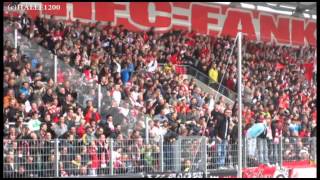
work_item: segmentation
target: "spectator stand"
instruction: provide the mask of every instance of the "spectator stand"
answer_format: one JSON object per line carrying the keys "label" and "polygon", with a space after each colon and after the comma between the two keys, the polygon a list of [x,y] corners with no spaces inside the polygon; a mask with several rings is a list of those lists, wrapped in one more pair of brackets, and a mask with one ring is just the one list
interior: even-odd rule
{"label": "spectator stand", "polygon": [[[185,81],[174,73],[166,72],[153,68],[156,64],[151,53],[146,57],[139,55],[133,56],[136,65],[135,74],[130,81],[126,78],[130,68],[125,65],[119,69],[119,64],[126,58],[115,55],[112,59],[98,50],[89,55],[85,53],[90,47],[85,45],[85,38],[80,36],[80,42],[74,42],[72,51],[81,48],[79,63],[76,56],[70,59],[66,55],[71,49],[65,49],[63,44],[51,42],[64,36],[53,26],[60,24],[52,17],[46,22],[52,32],[38,33],[34,32],[33,22],[23,15],[26,20],[21,22],[12,20],[4,28],[6,33],[4,41],[4,91],[5,131],[4,144],[6,161],[4,171],[8,176],[22,177],[34,175],[25,169],[25,165],[17,166],[21,162],[25,163],[24,156],[30,163],[34,162],[43,168],[40,173],[55,176],[69,176],[62,161],[71,161],[74,167],[66,168],[74,174],[81,173],[94,176],[101,175],[98,173],[120,174],[124,172],[120,167],[122,161],[117,161],[117,154],[122,152],[122,148],[114,149],[116,147],[123,147],[132,143],[148,147],[146,155],[133,156],[138,163],[137,172],[146,169],[157,169],[157,165],[150,159],[150,149],[148,145],[152,144],[155,137],[158,143],[162,134],[170,145],[159,144],[160,155],[151,156],[167,165],[158,168],[162,171],[177,170],[185,166],[186,170],[190,169],[190,163],[203,167],[218,168],[233,168],[237,158],[234,149],[237,120],[236,116],[237,108],[228,105],[221,99],[214,105],[216,110],[205,111],[208,100],[202,101],[206,96],[191,82]],[[242,150],[257,149],[253,155],[259,157],[258,162],[271,163],[300,160],[315,161],[315,143],[316,135],[316,125],[315,86],[304,80],[303,59],[310,59],[313,50],[309,46],[298,50],[291,47],[264,45],[254,42],[245,41],[246,53],[244,57],[245,65],[244,78],[247,95],[245,95],[246,101],[245,131],[255,124],[271,115],[272,122],[267,122],[268,132],[262,141],[256,138],[256,142],[244,143]],[[219,139],[215,139],[217,132],[216,119],[225,119],[224,110],[232,110],[232,119],[226,145],[226,149],[223,154]],[[179,148],[183,153],[183,137],[196,144],[192,139],[196,134],[207,138],[207,145],[211,149],[192,148],[194,154],[179,155]],[[213,52],[218,68],[223,69],[227,56],[223,55],[224,49],[218,46],[222,41],[233,42],[230,38],[219,37],[213,42],[219,50]],[[95,64],[95,59],[101,55],[110,64],[105,73],[110,73],[110,81],[102,78],[97,84],[97,72],[105,67]],[[64,143],[71,144],[71,149],[83,148],[82,153],[90,152],[91,164],[86,167],[79,166],[79,161],[82,162],[82,157],[64,147]],[[271,61],[280,62],[287,56],[292,59],[293,66],[288,69],[274,67]],[[95,154],[108,154],[107,149],[116,153],[110,153],[108,165],[116,167],[107,169],[105,164],[99,163],[105,159]],[[144,44],[139,34],[135,34],[136,48],[143,46],[147,49],[150,44]],[[204,64],[206,60],[201,60],[196,67],[206,74],[209,66]],[[104,138],[115,139],[101,152],[97,152],[97,147],[109,142]],[[119,27],[107,27],[116,36],[124,30]],[[94,33],[95,28],[85,27],[81,34]],[[298,152],[287,151],[293,149],[290,144],[298,147],[307,146]],[[12,26],[22,30],[28,37],[14,32]],[[49,157],[39,157],[38,153],[47,155],[53,144],[54,148]],[[149,98],[149,103],[142,100],[142,92],[146,92],[146,96],[155,98]],[[266,61],[262,60],[264,51],[272,54]],[[111,53],[122,52],[121,47],[109,49]],[[36,22],[40,32],[44,30],[40,20]],[[281,153],[277,157],[274,147],[278,147]],[[41,153],[36,147],[44,143]],[[26,157],[21,153],[21,149],[25,149]],[[123,145],[116,144],[124,141],[129,141]],[[125,167],[130,169],[132,160]],[[309,140],[300,142],[301,137]],[[44,48],[38,47],[38,40]],[[176,147],[178,154],[172,153]],[[141,163],[141,159],[146,158],[146,162]],[[69,106],[77,108],[70,111]],[[14,122],[16,127],[8,126]],[[119,47],[121,40],[115,43]],[[179,100],[173,96],[182,96]],[[68,26],[61,29],[68,31]],[[245,164],[252,164],[250,159]],[[145,67],[148,62],[151,68]],[[131,150],[130,155],[137,153]],[[127,91],[126,87],[134,87]],[[46,41],[44,35],[49,35]],[[294,54],[299,54],[295,60]],[[88,58],[94,62],[88,63]],[[256,62],[261,59],[261,65]],[[75,124],[70,123],[74,118]],[[81,29],[81,25],[74,24]],[[290,79],[289,75],[296,77]],[[310,146],[307,142],[313,142]],[[229,70],[233,69],[234,63]],[[154,107],[150,108],[155,103]]]}

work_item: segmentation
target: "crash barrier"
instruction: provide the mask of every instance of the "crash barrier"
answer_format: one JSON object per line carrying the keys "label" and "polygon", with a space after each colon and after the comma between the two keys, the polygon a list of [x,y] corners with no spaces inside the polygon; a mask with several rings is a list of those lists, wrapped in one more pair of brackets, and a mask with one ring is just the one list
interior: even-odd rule
{"label": "crash barrier", "polygon": [[[95,137],[78,139],[40,139],[36,140],[26,139],[13,140],[4,139],[3,144],[4,159],[3,168],[3,177],[13,178],[28,177],[69,177],[80,176],[97,177],[140,174],[143,172],[145,177],[150,176],[155,176],[159,173],[190,173],[201,172],[205,175],[210,175],[210,172],[221,172],[228,171],[236,172],[238,167],[237,156],[237,143],[231,144],[209,139],[205,137],[195,136],[172,138],[160,136],[161,137],[150,139],[148,143],[142,138],[129,140],[117,139],[95,139]],[[248,147],[246,139],[242,147],[244,158],[243,164],[244,170],[244,175],[249,175],[252,170],[247,168],[255,168],[262,164],[268,167],[291,168],[288,164],[304,161],[308,164],[303,167],[312,164],[316,164],[316,151],[315,138],[288,138],[282,138],[279,145],[278,156],[272,153],[273,149],[260,149],[265,147],[258,145]],[[251,159],[248,153],[254,147],[257,159]],[[267,141],[267,148],[275,144]],[[265,157],[261,154],[262,150],[267,152]],[[185,176],[201,176],[199,173]],[[184,176],[177,174],[174,176]],[[227,177],[232,175],[225,174]],[[268,163],[264,162],[268,159]]]}

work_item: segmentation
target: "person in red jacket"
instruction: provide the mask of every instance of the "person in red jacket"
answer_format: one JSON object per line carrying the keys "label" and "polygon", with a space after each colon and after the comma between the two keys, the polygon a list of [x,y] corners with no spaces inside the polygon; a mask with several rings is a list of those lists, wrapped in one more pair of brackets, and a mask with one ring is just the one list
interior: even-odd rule
{"label": "person in red jacket", "polygon": [[91,175],[96,176],[97,174],[97,170],[100,166],[100,165],[98,157],[98,152],[97,154],[98,147],[96,146],[96,142],[94,141],[92,141],[90,146],[88,148],[88,153],[90,157],[89,168],[89,175]]}
{"label": "person in red jacket", "polygon": [[307,127],[306,126],[302,126],[302,129],[299,133],[299,137],[304,138],[305,137],[309,137],[310,133],[307,129]]}
{"label": "person in red jacket", "polygon": [[91,120],[93,120],[97,122],[97,123],[100,122],[101,118],[100,114],[98,113],[96,108],[90,107],[88,111],[87,111],[85,115],[85,119],[86,123],[90,123]]}
{"label": "person in red jacket", "polygon": [[81,120],[81,122],[79,123],[81,123],[79,127],[77,129],[77,133],[78,137],[82,138],[86,131],[85,124],[86,126],[86,121],[85,120]]}

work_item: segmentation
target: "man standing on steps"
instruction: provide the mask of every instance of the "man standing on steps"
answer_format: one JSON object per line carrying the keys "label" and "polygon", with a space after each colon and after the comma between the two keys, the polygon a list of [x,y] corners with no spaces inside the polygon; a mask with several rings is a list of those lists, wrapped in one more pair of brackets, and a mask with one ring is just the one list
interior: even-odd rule
{"label": "man standing on steps", "polygon": [[223,118],[217,118],[216,130],[216,134],[218,153],[218,167],[219,169],[223,169],[225,165],[225,161],[227,153],[227,148],[229,136],[229,128],[230,120],[232,112],[230,109],[225,109],[224,113]]}

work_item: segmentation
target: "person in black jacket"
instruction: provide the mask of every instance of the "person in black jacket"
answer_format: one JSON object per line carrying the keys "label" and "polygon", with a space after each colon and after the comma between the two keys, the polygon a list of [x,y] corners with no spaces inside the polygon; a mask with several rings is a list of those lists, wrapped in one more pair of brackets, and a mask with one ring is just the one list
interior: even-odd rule
{"label": "person in black jacket", "polygon": [[[167,131],[165,135],[163,136],[164,140],[163,153],[164,151],[164,169],[167,171],[172,171],[174,168],[174,148],[175,143],[178,138],[178,134],[176,133],[174,125],[173,127],[165,126],[167,127]],[[166,120],[165,122],[167,122]]]}
{"label": "person in black jacket", "polygon": [[238,140],[238,125],[237,121],[233,121],[233,126],[231,126],[230,131],[231,129],[230,136],[230,142],[231,146],[230,150],[231,158],[233,166],[237,165],[238,161],[237,160],[237,150],[238,142],[237,144]]}
{"label": "person in black jacket", "polygon": [[317,154],[316,149],[317,151],[317,126],[316,121],[312,121],[311,126],[310,138],[311,140],[310,144],[312,145],[310,146],[311,152],[311,159],[314,161],[316,161]]}
{"label": "person in black jacket", "polygon": [[217,143],[218,153],[218,168],[222,168],[225,166],[225,162],[227,151],[228,137],[229,133],[229,129],[230,119],[232,112],[229,108],[224,111],[224,115],[222,115],[223,119],[219,118],[217,119],[217,123],[215,127],[216,133],[215,137],[216,137],[218,144]]}
{"label": "person in black jacket", "polygon": [[224,117],[224,110],[223,105],[219,100],[215,105],[215,107],[213,111],[212,110],[211,115],[212,119],[214,119],[218,120],[218,121],[223,119]]}

